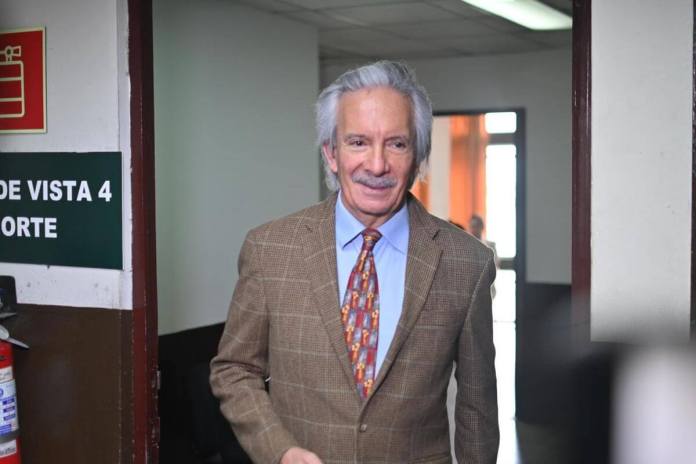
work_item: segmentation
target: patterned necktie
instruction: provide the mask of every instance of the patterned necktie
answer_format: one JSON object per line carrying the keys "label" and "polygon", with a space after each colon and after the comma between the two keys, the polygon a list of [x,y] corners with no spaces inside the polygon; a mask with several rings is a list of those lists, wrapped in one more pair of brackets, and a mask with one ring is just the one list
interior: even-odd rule
{"label": "patterned necktie", "polygon": [[374,382],[378,341],[379,301],[378,283],[372,248],[382,236],[377,230],[367,228],[362,232],[363,240],[363,245],[355,265],[349,277],[341,311],[341,315],[344,328],[344,335],[353,369],[354,377],[361,399],[367,398],[373,386]]}

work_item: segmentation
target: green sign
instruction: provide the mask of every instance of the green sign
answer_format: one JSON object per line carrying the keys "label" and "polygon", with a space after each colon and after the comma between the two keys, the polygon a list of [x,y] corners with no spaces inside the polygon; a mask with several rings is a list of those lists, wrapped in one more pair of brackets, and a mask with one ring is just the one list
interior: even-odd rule
{"label": "green sign", "polygon": [[6,262],[115,269],[122,269],[122,207],[121,152],[98,152],[94,153],[0,153],[0,262]]}

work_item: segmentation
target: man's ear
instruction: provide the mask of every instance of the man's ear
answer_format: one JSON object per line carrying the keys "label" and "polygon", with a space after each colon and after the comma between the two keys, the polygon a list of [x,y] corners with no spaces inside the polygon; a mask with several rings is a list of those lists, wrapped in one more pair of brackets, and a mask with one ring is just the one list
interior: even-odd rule
{"label": "man's ear", "polygon": [[336,155],[336,149],[331,147],[328,143],[322,144],[322,153],[328,165],[332,172],[336,174],[338,170],[337,160]]}

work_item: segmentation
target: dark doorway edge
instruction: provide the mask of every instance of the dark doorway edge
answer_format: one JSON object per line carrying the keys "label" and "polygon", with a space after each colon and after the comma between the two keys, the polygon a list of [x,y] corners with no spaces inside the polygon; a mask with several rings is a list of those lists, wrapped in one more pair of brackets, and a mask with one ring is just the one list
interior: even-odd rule
{"label": "dark doorway edge", "polygon": [[133,237],[132,253],[133,261],[133,456],[132,463],[139,464],[156,464],[159,459],[159,420],[157,408],[157,318],[155,218],[154,134],[153,59],[152,26],[152,0],[128,0],[128,60],[131,89],[130,104],[131,126],[131,146]]}
{"label": "dark doorway edge", "polygon": [[591,0],[573,0],[573,58],[572,81],[572,287],[571,291],[572,301],[572,321],[574,328],[575,341],[582,344],[590,342],[590,299],[591,277],[591,133]]}

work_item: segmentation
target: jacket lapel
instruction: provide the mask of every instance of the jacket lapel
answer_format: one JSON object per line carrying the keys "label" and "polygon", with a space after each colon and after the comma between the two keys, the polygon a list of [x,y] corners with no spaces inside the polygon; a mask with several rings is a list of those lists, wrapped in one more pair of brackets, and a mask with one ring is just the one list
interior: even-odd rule
{"label": "jacket lapel", "polygon": [[[343,335],[344,328],[340,316],[340,307],[337,282],[337,274],[335,220],[335,206],[337,195],[335,194],[323,202],[317,221],[309,221],[305,223],[308,229],[303,246],[305,255],[305,260],[317,309],[327,332],[330,341],[335,351],[341,365],[350,383],[354,384],[352,369]],[[356,398],[360,398],[357,391],[354,387]]]}
{"label": "jacket lapel", "polygon": [[403,306],[394,337],[379,372],[373,392],[377,391],[380,385],[388,373],[399,352],[415,324],[426,300],[438,265],[442,250],[434,240],[439,228],[421,204],[409,194],[408,200],[409,216],[409,239],[405,281]]}
{"label": "jacket lapel", "polygon": [[[354,385],[353,373],[343,335],[344,328],[340,318],[340,306],[337,279],[337,269],[335,241],[335,206],[337,195],[335,194],[322,203],[316,219],[304,221],[308,231],[303,244],[306,264],[317,309],[327,332],[330,341],[350,385]],[[409,216],[409,239],[402,313],[398,322],[395,334],[377,378],[373,392],[377,391],[390,369],[399,352],[415,324],[426,300],[438,265],[442,250],[434,240],[439,228],[421,204],[409,194],[408,200]],[[356,388],[354,388],[356,399],[360,399]]]}

